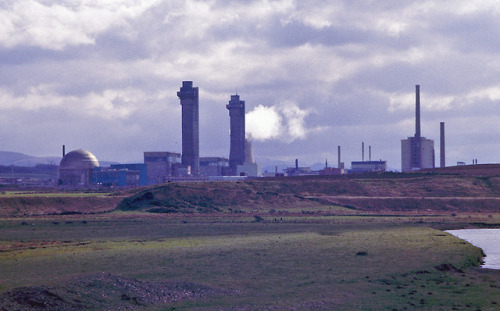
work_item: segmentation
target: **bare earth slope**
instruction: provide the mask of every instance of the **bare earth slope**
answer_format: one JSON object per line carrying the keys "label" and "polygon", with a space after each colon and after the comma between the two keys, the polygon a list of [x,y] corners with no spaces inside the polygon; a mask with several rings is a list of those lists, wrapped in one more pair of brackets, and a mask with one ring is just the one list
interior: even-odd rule
{"label": "bare earth slope", "polygon": [[338,205],[361,210],[428,210],[493,211],[500,210],[500,176],[481,177],[450,175],[422,174],[381,174],[375,175],[341,176],[318,176],[259,179],[240,182],[171,183],[147,189],[123,200],[119,205],[120,210],[143,210],[160,213],[184,213],[232,211],[239,208],[247,208],[267,210],[291,206]]}

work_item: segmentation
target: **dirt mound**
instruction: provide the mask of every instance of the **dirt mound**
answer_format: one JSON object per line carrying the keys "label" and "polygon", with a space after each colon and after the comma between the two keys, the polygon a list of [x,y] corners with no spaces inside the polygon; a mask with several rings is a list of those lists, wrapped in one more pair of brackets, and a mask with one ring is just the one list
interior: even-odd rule
{"label": "dirt mound", "polygon": [[11,217],[28,216],[68,214],[87,214],[107,212],[115,209],[117,204],[122,200],[122,197],[114,196],[106,196],[102,196],[88,197],[89,196],[61,197],[26,196],[0,197],[0,217]]}
{"label": "dirt mound", "polygon": [[57,287],[40,286],[36,287],[22,287],[0,295],[0,310],[73,310],[82,309],[93,310],[98,309],[131,310],[154,305],[162,305],[184,300],[203,299],[220,294],[228,294],[228,292],[212,288],[201,284],[171,281],[165,282],[145,282],[104,273],[82,276]]}
{"label": "dirt mound", "polygon": [[419,174],[387,174],[372,175],[330,176],[309,176],[251,180],[242,182],[170,183],[146,189],[121,201],[117,208],[124,210],[143,210],[155,213],[207,213],[249,208],[253,210],[286,208],[290,206],[299,207],[318,205],[338,204],[342,206],[350,206],[364,210],[419,210],[424,209],[457,210],[467,208],[471,203],[476,205],[483,210],[498,210],[500,191],[500,177],[478,177],[451,175]]}

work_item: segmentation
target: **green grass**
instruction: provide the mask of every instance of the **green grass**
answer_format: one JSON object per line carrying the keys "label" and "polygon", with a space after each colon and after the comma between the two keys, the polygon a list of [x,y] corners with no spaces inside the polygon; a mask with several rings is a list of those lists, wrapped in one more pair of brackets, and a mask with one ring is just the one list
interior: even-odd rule
{"label": "green grass", "polygon": [[[498,275],[482,274],[466,269],[477,262],[480,250],[448,234],[430,228],[393,223],[367,222],[368,218],[350,220],[349,224],[300,222],[294,223],[252,223],[250,218],[204,218],[158,217],[124,213],[92,218],[61,218],[31,219],[24,224],[17,220],[0,220],[1,247],[15,246],[9,250],[0,252],[0,291],[4,292],[16,287],[42,284],[56,286],[74,277],[103,271],[118,275],[149,281],[177,280],[200,283],[229,291],[234,294],[197,301],[186,301],[155,308],[198,309],[229,309],[234,306],[249,309],[263,309],[270,306],[307,310],[312,308],[366,310],[398,309],[435,306],[444,310],[454,307],[466,309],[466,305],[485,309],[500,301],[497,285]],[[442,272],[433,267],[446,264],[467,272]]]}
{"label": "green grass", "polygon": [[107,195],[110,193],[96,192],[49,192],[27,191],[6,191],[4,192],[0,192],[0,198],[3,197],[59,197],[91,197]]}

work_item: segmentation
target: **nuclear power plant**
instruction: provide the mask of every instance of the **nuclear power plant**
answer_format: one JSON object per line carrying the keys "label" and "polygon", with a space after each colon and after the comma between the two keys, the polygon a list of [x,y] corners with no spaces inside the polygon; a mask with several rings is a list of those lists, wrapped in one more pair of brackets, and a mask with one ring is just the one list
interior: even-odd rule
{"label": "nuclear power plant", "polygon": [[92,181],[92,177],[95,169],[99,167],[99,163],[96,157],[91,152],[80,149],[65,154],[65,146],[63,146],[63,157],[59,166],[59,185],[89,187]]}
{"label": "nuclear power plant", "polygon": [[[65,154],[65,146],[63,146],[63,156],[59,169],[59,182],[60,186],[79,187],[87,187],[94,185],[134,186],[163,183],[169,181],[192,180],[216,180],[209,178],[218,177],[230,177],[239,178],[249,176],[256,177],[261,176],[260,166],[254,162],[251,139],[247,139],[245,124],[245,101],[241,100],[239,94],[231,95],[229,102],[225,106],[229,113],[230,132],[229,137],[229,159],[222,157],[200,157],[199,145],[199,92],[198,87],[194,87],[192,81],[182,81],[182,85],[177,93],[182,109],[182,153],[162,151],[144,151],[144,163],[126,164],[113,164],[109,167],[101,168],[97,159],[92,153],[81,149]],[[415,132],[414,136],[401,140],[401,164],[403,172],[416,171],[435,167],[434,141],[421,136],[420,97],[420,86],[416,84],[415,99]],[[344,169],[344,164],[341,160],[341,146],[337,147],[338,157],[338,168],[329,167],[326,160],[324,169],[316,171],[306,167],[298,167],[298,158],[294,167],[286,168],[283,175],[293,176],[300,175],[338,175],[346,173],[363,173],[384,172],[388,169],[386,161],[372,161],[372,146],[368,145],[368,161],[365,161],[365,143],[361,142],[361,161],[352,161],[350,170]],[[445,168],[445,149],[444,122],[440,122],[440,166]],[[276,169],[275,175],[279,174]]]}
{"label": "nuclear power plant", "polygon": [[415,171],[427,168],[434,168],[435,164],[434,141],[421,136],[420,109],[420,86],[416,84],[416,101],[415,124],[415,133],[413,137],[409,137],[401,141],[401,158],[402,172],[406,172]]}

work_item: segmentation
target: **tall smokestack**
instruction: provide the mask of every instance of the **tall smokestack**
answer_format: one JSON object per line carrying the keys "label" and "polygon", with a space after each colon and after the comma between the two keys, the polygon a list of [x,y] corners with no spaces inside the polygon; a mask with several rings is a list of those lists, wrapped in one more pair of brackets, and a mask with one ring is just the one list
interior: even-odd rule
{"label": "tall smokestack", "polygon": [[298,163],[298,159],[296,159],[295,162],[295,167],[298,171],[299,166]]}
{"label": "tall smokestack", "polygon": [[338,167],[340,170],[341,166],[341,146],[338,146]]}
{"label": "tall smokestack", "polygon": [[440,167],[444,168],[445,166],[445,124],[444,122],[440,122]]}
{"label": "tall smokestack", "polygon": [[62,155],[64,158],[65,154],[65,145],[62,145]]}
{"label": "tall smokestack", "polygon": [[420,117],[420,85],[416,85],[416,115],[415,120],[416,124],[415,137],[420,138],[421,136]]}
{"label": "tall smokestack", "polygon": [[364,163],[364,142],[362,142],[362,160]]}
{"label": "tall smokestack", "polygon": [[371,161],[371,144],[369,147],[369,161]]}

